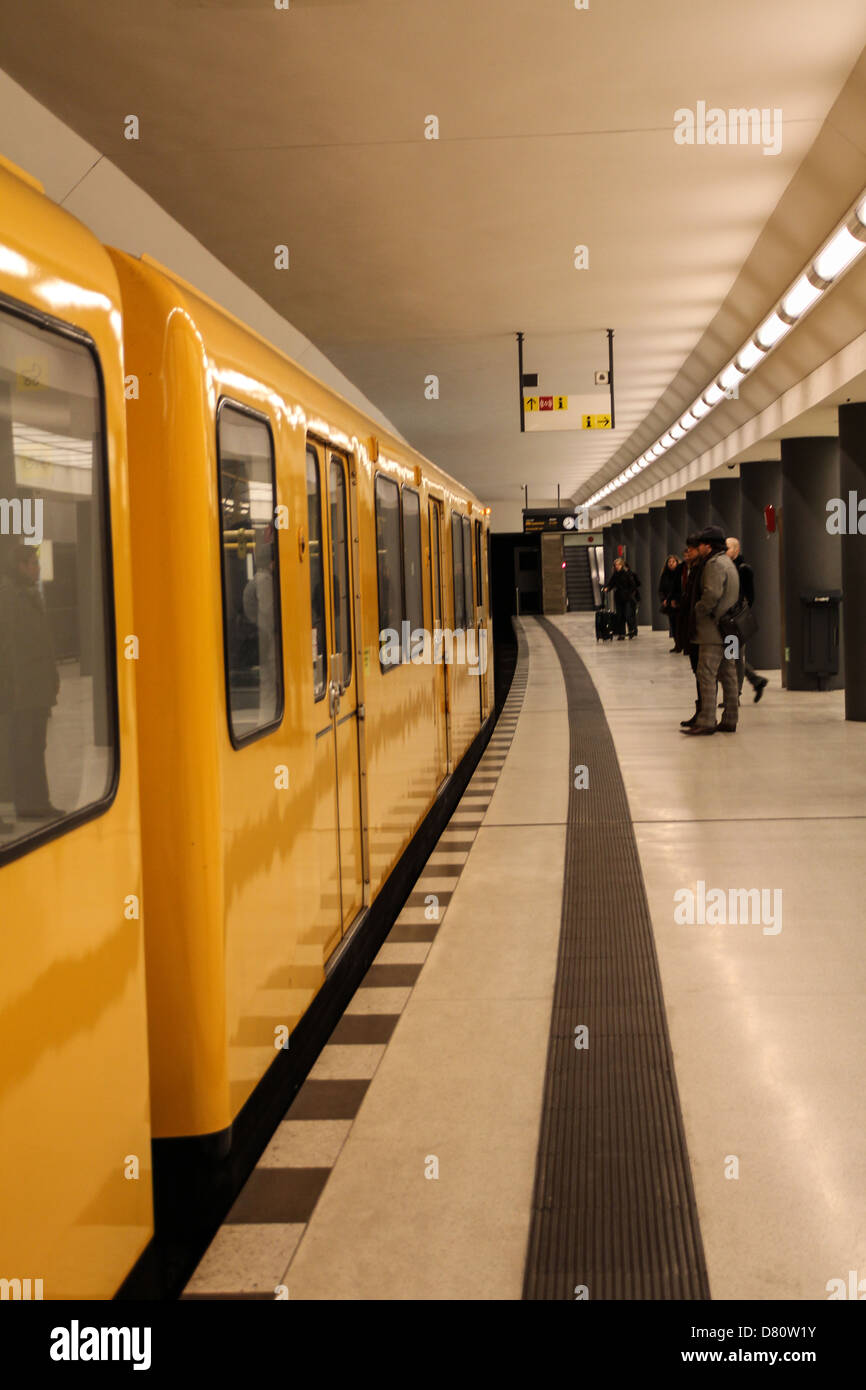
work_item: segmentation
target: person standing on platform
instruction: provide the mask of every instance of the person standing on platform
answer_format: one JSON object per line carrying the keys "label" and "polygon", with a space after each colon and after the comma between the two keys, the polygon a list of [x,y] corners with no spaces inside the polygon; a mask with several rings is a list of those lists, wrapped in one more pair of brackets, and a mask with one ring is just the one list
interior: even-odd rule
{"label": "person standing on platform", "polygon": [[[697,583],[697,595],[692,614],[692,637],[699,645],[697,673],[700,689],[700,706],[695,723],[682,727],[681,732],[692,735],[710,735],[717,731],[736,732],[738,718],[738,690],[736,660],[726,657],[724,640],[718,624],[720,619],[736,603],[739,596],[739,580],[736,568],[726,553],[726,537],[720,527],[708,526],[698,536],[698,548],[703,561]],[[716,687],[720,681],[724,698],[723,720],[717,725],[715,721]]]}
{"label": "person standing on platform", "polygon": [[629,638],[637,636],[636,617],[636,604],[638,593],[638,585],[635,577],[620,557],[614,560],[614,568],[609,581],[604,587],[604,591],[613,591],[619,630],[617,640],[624,640],[627,628]]}
{"label": "person standing on platform", "polygon": [[678,612],[677,642],[680,650],[689,659],[696,687],[695,710],[691,718],[681,721],[681,727],[686,728],[693,726],[696,722],[700,708],[700,686],[697,675],[698,645],[690,639],[692,613],[696,597],[696,588],[702,562],[698,548],[698,534],[691,534],[687,539],[681,572],[682,592]]}
{"label": "person standing on platform", "polygon": [[682,591],[682,565],[675,555],[668,556],[660,576],[658,590],[661,607],[668,621],[670,637],[674,644],[670,650],[671,654],[681,652],[681,648],[678,641],[678,612]]}
{"label": "person standing on platform", "polygon": [[5,650],[10,658],[11,736],[11,767],[16,815],[18,819],[56,819],[64,814],[51,803],[45,765],[48,722],[58,697],[60,684],[54,653],[50,623],[39,588],[40,564],[37,549],[19,544],[12,553],[8,584],[3,589],[1,626]]}
{"label": "person standing on platform", "polygon": [[[755,589],[754,584],[754,572],[751,566],[745,562],[741,552],[739,538],[729,536],[726,541],[727,553],[737,568],[740,585],[740,592],[749,604],[750,609],[754,608]],[[745,654],[745,643],[740,647],[740,655],[738,661],[738,684],[741,693],[744,679],[748,679],[754,690],[754,702],[757,703],[761,698],[768,683],[767,679],[760,677],[747,661]]]}

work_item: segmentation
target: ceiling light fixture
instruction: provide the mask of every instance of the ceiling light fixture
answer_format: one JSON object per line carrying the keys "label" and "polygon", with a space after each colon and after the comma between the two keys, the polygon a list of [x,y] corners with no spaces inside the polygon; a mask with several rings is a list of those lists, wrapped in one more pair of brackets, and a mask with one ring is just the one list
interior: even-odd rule
{"label": "ceiling light fixture", "polygon": [[636,475],[630,469],[642,470],[678,441],[730,393],[766,356],[820,298],[866,250],[866,193],[862,193],[848,216],[840,223],[782,297],[774,310],[767,316],[718,377],[707,387],[684,415],[641,457],[582,505],[589,506]]}

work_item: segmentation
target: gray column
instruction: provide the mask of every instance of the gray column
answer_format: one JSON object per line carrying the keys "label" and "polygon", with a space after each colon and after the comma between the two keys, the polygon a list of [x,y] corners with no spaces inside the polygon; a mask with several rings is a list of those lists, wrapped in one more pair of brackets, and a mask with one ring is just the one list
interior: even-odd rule
{"label": "gray column", "polygon": [[839,409],[840,482],[839,499],[844,505],[844,528],[841,539],[841,559],[843,599],[843,617],[842,626],[844,646],[846,719],[866,721],[866,404],[843,404]]}
{"label": "gray column", "polygon": [[740,478],[714,478],[710,480],[710,524],[721,526],[726,536],[734,536],[740,539],[741,521],[741,497]]}
{"label": "gray column", "polygon": [[650,587],[644,594],[645,616],[651,623],[653,630],[668,631],[668,621],[661,608],[658,596],[658,583],[667,558],[667,518],[664,505],[650,508],[649,514],[649,571]]}
{"label": "gray column", "polygon": [[751,462],[741,465],[741,524],[740,537],[743,559],[753,567],[755,583],[755,614],[760,628],[748,643],[748,661],[757,670],[778,670],[782,663],[780,577],[780,548],[779,531],[767,532],[763,510],[771,504],[778,515],[781,507],[781,463],[777,460]]}
{"label": "gray column", "polygon": [[844,686],[843,658],[840,648],[838,673],[822,683],[817,675],[804,672],[804,617],[801,592],[812,589],[841,589],[841,538],[827,531],[827,502],[839,496],[839,441],[835,438],[782,439],[782,525],[781,529],[784,661],[782,668],[783,686],[797,690],[837,689]]}
{"label": "gray column", "polygon": [[668,553],[675,553],[678,559],[682,559],[687,531],[686,518],[686,499],[670,500],[665,505],[667,524],[666,549]]}
{"label": "gray column", "polygon": [[710,495],[708,490],[692,491],[686,493],[687,534],[699,532],[710,524]]}
{"label": "gray column", "polygon": [[641,595],[638,618],[639,626],[652,626],[652,587],[650,575],[649,539],[650,529],[649,514],[645,512],[635,516],[634,523],[635,552],[631,567],[637,575],[640,583]]}
{"label": "gray column", "polygon": [[630,517],[623,520],[621,524],[622,542],[625,552],[624,557],[632,567],[635,560],[636,547],[635,534],[635,517]]}

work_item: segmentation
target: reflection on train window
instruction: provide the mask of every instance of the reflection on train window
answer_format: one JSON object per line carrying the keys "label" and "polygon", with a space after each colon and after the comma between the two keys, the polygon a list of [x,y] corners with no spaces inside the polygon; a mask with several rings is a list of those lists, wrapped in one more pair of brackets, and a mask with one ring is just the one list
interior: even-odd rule
{"label": "reflection on train window", "polygon": [[389,644],[383,634],[390,630],[400,639],[403,609],[399,490],[396,482],[380,474],[376,476],[375,494],[377,545],[380,663],[388,670],[390,663],[381,659]]}
{"label": "reflection on train window", "polygon": [[452,512],[451,517],[452,539],[454,618],[454,630],[458,631],[466,628],[466,620],[463,548],[461,518],[458,513]]}
{"label": "reflection on train window", "polygon": [[475,554],[476,576],[476,602],[479,607],[483,605],[482,548],[482,527],[480,521],[476,520],[474,524],[475,530]]}
{"label": "reflection on train window", "polygon": [[269,428],[263,420],[223,402],[218,415],[218,448],[222,538],[223,602],[229,728],[235,745],[274,725],[281,718],[283,703],[281,646],[276,534],[274,522],[276,504],[273,447]]}
{"label": "reflection on train window", "polygon": [[324,564],[322,545],[321,502],[321,486],[317,454],[312,447],[308,447],[306,457],[306,474],[308,517],[308,539],[311,595],[312,660],[314,687],[314,697],[317,702],[324,697],[326,682],[326,630],[325,607]]}
{"label": "reflection on train window", "polygon": [[100,384],[93,355],[83,344],[0,310],[0,858],[12,846],[106,800],[113,788],[116,770],[116,690],[114,670]]}
{"label": "reflection on train window", "polygon": [[467,629],[473,627],[475,623],[473,597],[472,551],[471,530],[471,522],[465,516],[462,521],[463,533],[463,551],[465,602],[465,616]]}
{"label": "reflection on train window", "polygon": [[331,677],[338,681],[344,690],[349,686],[352,670],[351,601],[349,573],[347,513],[344,466],[340,459],[332,456],[330,466],[330,491],[333,601],[334,611],[334,652],[337,658],[336,666]]}
{"label": "reflection on train window", "polygon": [[[409,624],[410,638],[412,632],[423,627],[423,608],[421,554],[420,500],[418,493],[404,487],[402,491],[403,509],[403,557],[404,571],[405,617]],[[407,650],[406,659],[410,656]]]}

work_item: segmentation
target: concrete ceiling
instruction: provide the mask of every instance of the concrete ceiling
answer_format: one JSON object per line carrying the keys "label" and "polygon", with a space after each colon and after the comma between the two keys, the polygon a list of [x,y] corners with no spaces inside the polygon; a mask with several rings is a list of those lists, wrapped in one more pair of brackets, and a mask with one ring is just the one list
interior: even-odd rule
{"label": "concrete ceiling", "polygon": [[[468,6],[464,0],[293,0],[285,12],[268,0],[92,0],[82,7],[48,1],[0,9],[0,62],[13,77],[115,163],[333,360],[421,450],[488,500],[517,497],[525,481],[535,497],[588,495],[657,437],[727,360],[866,183],[864,72],[866,14],[861,0],[730,0],[721,8],[708,0],[594,0],[586,11],[563,0],[504,0]],[[644,484],[700,450],[829,352],[863,330],[866,268],[854,272],[771,357],[744,391],[641,478]],[[593,369],[607,365],[606,327],[616,330],[617,430],[519,436],[515,330],[526,333],[525,369],[540,371],[543,391],[591,389]],[[784,146],[772,157],[756,146],[680,146],[672,139],[676,109],[709,106],[782,109]],[[290,247],[290,270],[274,269],[274,246]],[[575,245],[589,247],[590,269],[573,268]],[[139,140],[124,139],[124,117],[139,117]],[[424,399],[427,375],[439,377],[440,399]],[[428,115],[439,117],[439,140],[423,138]]]}

